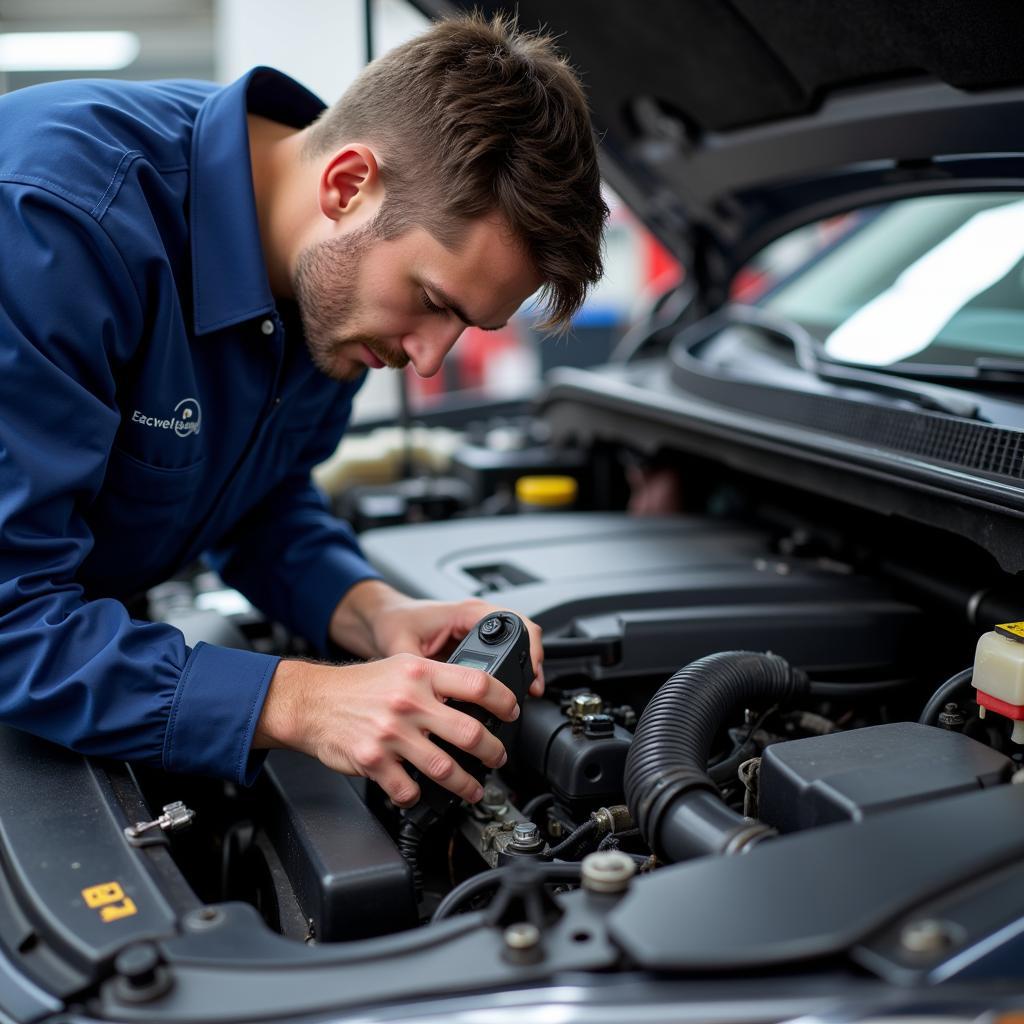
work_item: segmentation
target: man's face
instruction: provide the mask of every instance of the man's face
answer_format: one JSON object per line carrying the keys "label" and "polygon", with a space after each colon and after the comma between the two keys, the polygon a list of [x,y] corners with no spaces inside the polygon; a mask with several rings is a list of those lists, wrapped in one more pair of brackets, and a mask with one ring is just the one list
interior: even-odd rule
{"label": "man's face", "polygon": [[432,376],[467,325],[497,330],[542,283],[527,257],[497,217],[487,217],[471,222],[457,252],[446,248],[424,229],[416,226],[395,240],[378,239],[371,225],[308,246],[297,258],[294,286],[312,359],[319,370],[336,379],[353,379],[367,367],[403,367],[410,363],[421,377]]}

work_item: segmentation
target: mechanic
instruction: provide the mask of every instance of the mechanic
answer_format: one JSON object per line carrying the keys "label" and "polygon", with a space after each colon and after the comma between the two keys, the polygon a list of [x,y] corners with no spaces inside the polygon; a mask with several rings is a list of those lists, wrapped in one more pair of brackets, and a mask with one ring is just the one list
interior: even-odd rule
{"label": "mechanic", "polygon": [[[426,736],[432,732],[497,767],[507,756],[498,741],[445,700],[473,700],[508,721],[518,713],[512,693],[489,675],[434,660],[494,606],[412,600],[376,578],[347,525],[333,518],[310,480],[310,469],[336,449],[367,368],[406,366],[432,376],[467,324],[496,330],[540,288],[549,327],[564,328],[601,272],[601,235],[605,218],[592,131],[580,84],[547,38],[521,32],[508,18],[447,20],[371,64],[329,110],[299,84],[271,69],[256,69],[226,88],[198,82],[61,82],[25,89],[0,98],[0,665],[0,720],[80,751],[252,783],[268,747],[298,748],[341,772],[372,777],[400,806],[415,802],[419,791],[402,764],[412,764],[465,799],[479,799],[480,786]],[[370,661],[342,666],[292,660],[200,643],[191,650],[175,627],[131,618],[125,603],[201,555],[260,609],[326,651],[332,643]],[[530,623],[535,695],[543,690],[540,629]]]}

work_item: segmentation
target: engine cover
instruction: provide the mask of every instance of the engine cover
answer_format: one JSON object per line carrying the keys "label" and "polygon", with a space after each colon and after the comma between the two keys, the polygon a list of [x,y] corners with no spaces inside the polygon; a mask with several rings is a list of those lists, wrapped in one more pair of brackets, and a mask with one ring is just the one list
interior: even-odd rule
{"label": "engine cover", "polygon": [[965,735],[922,724],[901,722],[779,743],[767,747],[762,757],[759,780],[759,819],[786,833],[845,820],[859,820],[884,810],[993,785],[1005,780],[1014,766],[1010,759]]}

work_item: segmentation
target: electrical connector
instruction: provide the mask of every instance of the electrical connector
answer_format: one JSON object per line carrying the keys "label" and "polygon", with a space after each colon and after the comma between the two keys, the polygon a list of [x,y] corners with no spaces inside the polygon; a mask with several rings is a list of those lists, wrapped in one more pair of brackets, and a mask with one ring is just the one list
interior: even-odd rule
{"label": "electrical connector", "polygon": [[979,640],[976,651],[972,683],[975,688],[980,717],[984,717],[988,710],[1014,721],[1011,741],[1024,746],[1024,621],[997,625],[994,630],[983,635]]}

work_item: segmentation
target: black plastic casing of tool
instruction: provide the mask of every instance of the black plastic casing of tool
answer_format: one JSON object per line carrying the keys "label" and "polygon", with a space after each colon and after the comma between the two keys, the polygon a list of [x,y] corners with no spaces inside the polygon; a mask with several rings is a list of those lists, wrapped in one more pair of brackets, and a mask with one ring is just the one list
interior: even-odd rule
{"label": "black plastic casing of tool", "polygon": [[[485,671],[512,690],[521,706],[533,678],[529,635],[521,618],[513,613],[503,610],[486,616],[473,627],[448,660],[448,664],[456,664]],[[410,772],[421,787],[421,800],[405,813],[406,820],[411,820],[422,828],[438,818],[460,800],[457,796],[418,772]],[[478,720],[509,749],[518,734],[518,722],[504,722],[479,705],[460,701],[450,701],[448,705]],[[430,739],[447,752],[472,776],[482,782],[488,770],[484,764],[472,755],[432,735]]]}

